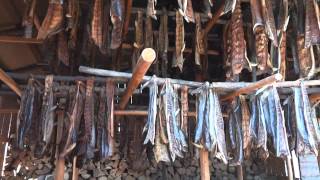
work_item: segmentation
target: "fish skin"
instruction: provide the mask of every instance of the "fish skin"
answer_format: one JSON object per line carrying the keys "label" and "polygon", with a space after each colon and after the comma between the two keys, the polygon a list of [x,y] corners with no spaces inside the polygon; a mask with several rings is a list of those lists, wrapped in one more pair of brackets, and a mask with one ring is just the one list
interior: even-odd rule
{"label": "fish skin", "polygon": [[188,136],[188,113],[189,109],[188,100],[188,86],[183,86],[181,89],[181,114],[180,112],[181,116],[181,128],[185,135]]}
{"label": "fish skin", "polygon": [[143,144],[147,144],[149,141],[153,146],[154,144],[156,130],[155,127],[156,126],[157,110],[157,102],[158,90],[158,86],[155,79],[152,79],[148,82],[146,83],[149,83],[142,86],[144,87],[148,86],[149,88],[149,100],[148,113],[148,117],[147,121],[143,130],[143,133],[146,133],[146,136],[144,141]]}
{"label": "fish skin", "polygon": [[173,162],[177,156],[179,157],[183,157],[183,152],[187,151],[187,145],[184,134],[183,133],[179,127],[177,123],[176,118],[179,114],[178,107],[176,107],[175,103],[177,96],[174,92],[173,88],[169,79],[166,79],[166,81],[161,92],[161,96],[163,104],[165,116],[166,118],[166,127],[169,145],[169,148],[171,159]]}
{"label": "fish skin", "polygon": [[258,69],[262,71],[264,71],[267,67],[269,54],[268,51],[268,42],[267,35],[265,31],[265,28],[261,26],[257,26],[259,27],[256,27],[255,32],[254,30],[255,36],[256,52],[258,65]]}
{"label": "fish skin", "polygon": [[249,132],[251,145],[254,146],[257,144],[258,136],[258,124],[259,118],[257,106],[257,99],[255,95],[251,100],[251,112],[250,121],[249,128],[250,126]]}
{"label": "fish skin", "polygon": [[44,19],[38,32],[37,39],[45,39],[57,33],[60,29],[62,25],[63,19],[63,7],[59,0],[53,0],[49,2],[47,13]]}
{"label": "fish skin", "polygon": [[94,1],[93,10],[93,16],[91,22],[91,37],[96,46],[97,46],[100,48],[101,48],[103,44],[102,45],[103,33],[103,0],[96,0]]}
{"label": "fish skin", "polygon": [[241,125],[243,144],[244,156],[247,160],[249,158],[250,154],[251,146],[250,129],[250,117],[251,117],[248,105],[244,96],[239,96],[240,103],[241,107],[241,112],[242,118]]}
{"label": "fish skin", "polygon": [[187,22],[191,22],[194,23],[195,21],[194,13],[192,4],[192,0],[187,0],[187,5],[185,15],[184,17]]}
{"label": "fish skin", "polygon": [[183,66],[184,61],[183,54],[185,48],[184,33],[184,25],[183,18],[179,12],[180,11],[176,11],[176,43],[175,41],[176,49],[175,54],[176,58],[175,61],[172,62],[173,67],[178,67],[180,71],[181,72],[182,72]]}
{"label": "fish skin", "polygon": [[232,75],[236,75],[240,74],[244,66],[245,61],[246,47],[246,43],[244,37],[243,24],[241,8],[240,3],[241,2],[237,1],[234,12],[232,13],[231,20],[230,30],[231,36],[231,49],[232,47],[231,56],[231,61]]}
{"label": "fish skin", "polygon": [[155,20],[157,20],[156,14],[156,10],[155,7],[157,3],[157,0],[148,0],[147,7],[147,11],[146,13],[147,17],[150,17],[154,19]]}
{"label": "fish skin", "polygon": [[43,134],[42,140],[45,144],[44,148],[42,149],[42,153],[40,154],[43,154],[50,143],[51,141],[53,130],[55,118],[55,109],[56,107],[54,105],[53,86],[53,75],[47,75],[45,79],[45,87],[44,94],[42,102],[41,115],[41,120],[42,124]]}
{"label": "fish skin", "polygon": [[287,37],[286,31],[281,31],[280,40],[279,48],[278,51],[280,51],[280,56],[278,55],[280,58],[280,67],[279,72],[282,76],[282,80],[285,80],[286,78],[286,60],[287,62],[286,55],[286,49],[287,47],[286,42],[287,38],[286,35]]}
{"label": "fish skin", "polygon": [[108,156],[112,156],[114,152],[114,100],[115,88],[115,84],[113,80],[111,79],[107,79],[106,84],[107,103],[107,110],[108,114],[107,125],[108,151]]}
{"label": "fish skin", "polygon": [[307,77],[309,73],[312,66],[312,62],[310,57],[310,53],[309,49],[304,47],[304,35],[297,35],[296,43],[297,45],[298,60],[299,64],[299,73],[301,78]]}
{"label": "fish skin", "polygon": [[316,5],[315,0],[305,0],[305,48],[309,48],[312,45],[320,44],[320,23],[319,18],[320,20],[319,13],[319,8],[317,4]]}
{"label": "fish skin", "polygon": [[24,143],[24,139],[30,129],[32,121],[35,115],[34,109],[35,97],[36,90],[34,80],[32,78],[28,80],[28,84],[21,97],[20,107],[17,116],[17,131],[16,129],[17,137],[17,146],[19,149],[23,149]]}
{"label": "fish skin", "polygon": [[87,80],[86,85],[86,93],[84,107],[84,123],[85,131],[84,140],[86,144],[86,157],[90,159],[93,158],[94,154],[94,145],[93,147],[91,142],[92,138],[92,132],[94,128],[94,78],[91,78]]}
{"label": "fish skin", "polygon": [[230,132],[232,132],[233,136],[232,138],[234,142],[233,141],[234,144],[232,148],[234,152],[234,157],[229,163],[230,166],[234,166],[241,165],[241,164],[243,161],[243,144],[242,133],[241,129],[240,120],[242,115],[241,114],[242,109],[241,108],[241,103],[239,99],[234,99],[232,103],[232,109],[231,113],[232,113],[229,124]]}
{"label": "fish skin", "polygon": [[277,47],[278,47],[277,31],[276,32],[275,21],[272,6],[272,2],[269,0],[261,0],[262,7],[262,11],[263,17],[265,22],[266,32],[267,33],[269,38],[273,43],[274,46]]}
{"label": "fish skin", "polygon": [[205,53],[206,47],[206,43],[204,41],[204,34],[203,30],[201,26],[201,18],[199,13],[195,13],[195,20],[196,26],[195,41],[196,39],[195,46],[195,64],[199,66],[201,66],[201,55],[204,55]]}
{"label": "fish skin", "polygon": [[277,115],[276,130],[276,142],[274,142],[276,150],[276,156],[284,159],[291,156],[290,153],[288,139],[285,124],[284,114],[282,109],[280,99],[277,91],[275,86],[272,86],[273,95],[275,106],[276,111]]}
{"label": "fish skin", "polygon": [[235,8],[236,4],[236,2],[239,0],[228,0],[224,3],[226,3],[224,9],[224,14],[228,13],[229,11],[233,12]]}
{"label": "fish skin", "polygon": [[111,39],[111,43],[110,48],[112,49],[116,49],[121,46],[120,45],[122,41],[122,28],[124,21],[124,0],[111,0],[111,9],[110,11],[111,21],[113,25]]}
{"label": "fish skin", "polygon": [[[261,94],[258,98],[257,102],[259,111],[259,115],[258,130],[257,143],[256,147],[259,151],[259,154],[260,158],[265,159],[267,159],[269,155],[269,153],[267,147],[267,130],[265,116],[264,118],[263,106],[261,102],[261,96],[262,96]],[[264,96],[266,96],[265,94]]]}
{"label": "fish skin", "polygon": [[99,151],[99,156],[101,159],[105,159],[108,157],[107,152],[108,145],[106,139],[107,139],[106,134],[106,130],[107,124],[106,126],[107,114],[106,100],[107,102],[106,95],[106,88],[104,87],[102,87],[99,97],[99,110],[97,122],[97,147]]}
{"label": "fish skin", "polygon": [[84,98],[85,98],[83,85],[81,81],[77,81],[76,86],[76,92],[75,96],[72,101],[70,107],[68,114],[68,117],[69,121],[67,127],[68,133],[66,139],[66,141],[62,151],[59,156],[61,157],[65,157],[70,151],[74,149],[79,138],[78,137],[80,123],[83,112]]}
{"label": "fish skin", "polygon": [[[161,125],[162,126],[161,122],[162,110],[161,104],[159,102],[158,108],[157,106],[158,110],[156,124],[155,140],[155,144],[153,149],[154,153],[155,159],[157,163],[161,161],[166,162],[170,162],[170,157],[167,146],[165,145],[168,143],[163,142],[161,135],[161,133],[165,133],[160,131],[162,131]],[[161,102],[161,98],[160,97],[158,101]]]}
{"label": "fish skin", "polygon": [[197,94],[198,103],[197,110],[197,123],[195,133],[195,137],[194,144],[198,147],[202,147],[211,152],[213,152],[213,156],[214,156],[220,159],[225,163],[227,163],[227,154],[226,149],[224,127],[224,123],[221,110],[219,101],[216,92],[210,88],[210,85],[207,81],[203,86],[196,89],[191,92],[192,95]]}

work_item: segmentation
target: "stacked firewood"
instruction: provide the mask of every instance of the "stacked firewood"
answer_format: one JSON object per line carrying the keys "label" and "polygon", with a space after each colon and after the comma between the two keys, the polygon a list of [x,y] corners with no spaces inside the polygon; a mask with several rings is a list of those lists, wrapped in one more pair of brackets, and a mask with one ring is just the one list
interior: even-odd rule
{"label": "stacked firewood", "polygon": [[[133,168],[128,164],[128,160],[119,156],[118,151],[119,144],[115,142],[115,154],[110,159],[103,161],[89,161],[83,165],[83,166],[79,171],[79,179],[94,179],[105,180],[114,179],[118,180],[125,179],[132,180],[139,179],[137,180],[162,179],[188,179],[186,180],[200,179],[200,175],[199,160],[195,157],[189,155],[183,159],[178,159],[173,163],[162,163],[156,164],[154,159],[149,162],[145,162],[150,166],[148,166],[142,170],[136,170],[137,167]],[[47,157],[39,159],[34,157],[30,151],[22,158],[20,163],[21,167],[19,170],[15,171],[7,169],[4,174],[8,177],[16,175],[19,178],[37,178],[41,179],[47,177],[54,177],[55,164]],[[236,179],[237,168],[233,166],[229,166],[216,159],[212,159],[210,166],[211,175],[213,179],[226,179],[231,180]],[[266,176],[263,167],[264,167],[252,160],[248,160],[244,162],[244,179],[264,179]],[[72,173],[72,163],[66,163],[65,168],[64,179],[71,179]],[[7,161],[8,164],[12,164],[19,153],[12,151],[10,151]]]}

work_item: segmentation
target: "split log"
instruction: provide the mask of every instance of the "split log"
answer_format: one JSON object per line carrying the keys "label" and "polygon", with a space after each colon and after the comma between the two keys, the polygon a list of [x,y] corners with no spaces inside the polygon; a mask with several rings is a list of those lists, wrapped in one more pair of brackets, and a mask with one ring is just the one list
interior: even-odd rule
{"label": "split log", "polygon": [[0,80],[1,80],[11,89],[12,89],[20,98],[22,94],[21,90],[16,82],[9,76],[4,72],[2,68],[0,68]]}
{"label": "split log", "polygon": [[133,72],[132,77],[129,82],[127,89],[121,100],[120,104],[119,105],[120,109],[124,109],[127,104],[129,100],[131,95],[141,82],[144,76],[148,70],[150,66],[155,59],[156,58],[156,54],[154,50],[151,48],[145,48],[142,52],[135,68]]}

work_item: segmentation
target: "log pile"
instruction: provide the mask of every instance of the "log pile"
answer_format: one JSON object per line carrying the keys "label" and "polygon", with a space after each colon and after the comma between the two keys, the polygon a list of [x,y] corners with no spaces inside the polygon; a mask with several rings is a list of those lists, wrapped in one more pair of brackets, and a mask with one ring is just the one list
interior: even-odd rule
{"label": "log pile", "polygon": [[[154,159],[145,163],[149,164],[143,168],[131,167],[125,158],[121,158],[118,152],[119,144],[116,142],[116,153],[110,159],[103,161],[94,161],[96,160],[89,161],[84,164],[83,168],[79,169],[79,179],[86,179],[113,180],[111,179],[119,180],[124,179],[131,180],[172,179],[177,180],[182,179],[187,180],[200,179],[200,174],[199,161],[196,157],[189,154],[183,159],[177,158],[174,163],[156,163]],[[37,178],[42,179],[52,177],[53,179],[55,166],[53,161],[50,158],[46,157],[39,159],[33,157],[31,152],[25,153],[20,163],[15,162],[15,159],[19,156],[19,152],[11,150],[7,159],[7,163],[10,165],[16,164],[16,165],[20,164],[20,167],[19,171],[11,169],[8,169],[4,172],[6,177],[11,177],[15,175],[19,178]],[[211,159],[210,164],[211,178],[216,179],[231,180],[236,179],[237,169],[235,166],[229,166],[216,159]],[[244,178],[249,180],[264,179],[266,176],[264,172],[263,165],[257,164],[252,160],[244,161]],[[64,179],[71,179],[72,175],[72,162],[66,162],[65,167]]]}

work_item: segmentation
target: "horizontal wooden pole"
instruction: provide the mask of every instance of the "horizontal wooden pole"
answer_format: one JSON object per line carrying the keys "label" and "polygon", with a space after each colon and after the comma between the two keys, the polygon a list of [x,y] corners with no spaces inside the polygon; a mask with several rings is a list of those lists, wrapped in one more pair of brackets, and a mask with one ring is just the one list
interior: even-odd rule
{"label": "horizontal wooden pole", "polygon": [[253,83],[246,87],[241,88],[235,91],[221,97],[222,102],[223,101],[232,99],[242,94],[247,94],[251,93],[251,92],[276,82],[277,81],[281,80],[282,77],[281,74],[275,74],[259,81]]}
{"label": "horizontal wooden pole", "polygon": [[41,44],[44,42],[41,40],[39,40],[35,38],[27,38],[15,36],[7,36],[1,35],[0,38],[0,42],[5,43],[12,43],[29,44]]}
{"label": "horizontal wooden pole", "polygon": [[[148,116],[148,111],[146,110],[115,110],[114,113],[114,115],[119,116],[126,116],[124,115],[131,116]],[[189,117],[196,117],[196,112],[189,112],[187,113]]]}
{"label": "horizontal wooden pole", "polygon": [[[207,54],[210,55],[220,55],[219,51],[215,50],[207,50]],[[127,43],[123,43],[122,45],[122,49],[132,49],[133,47],[133,45]],[[183,53],[188,54],[192,53],[193,51],[193,49],[191,48],[185,48]],[[168,51],[171,52],[175,52],[175,47],[168,47]]]}

